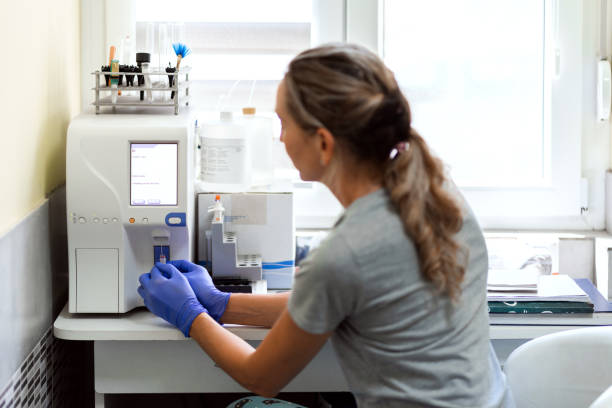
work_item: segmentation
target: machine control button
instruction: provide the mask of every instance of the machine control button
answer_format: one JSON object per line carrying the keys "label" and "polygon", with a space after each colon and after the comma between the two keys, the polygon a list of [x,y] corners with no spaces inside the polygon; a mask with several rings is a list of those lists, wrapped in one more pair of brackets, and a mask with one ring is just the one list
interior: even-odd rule
{"label": "machine control button", "polygon": [[85,217],[79,217],[79,223],[83,224],[87,222],[85,221],[87,221]]}
{"label": "machine control button", "polygon": [[186,213],[180,212],[172,212],[165,215],[165,222],[167,226],[172,227],[182,227],[186,226]]}
{"label": "machine control button", "polygon": [[115,217],[111,220],[115,223],[119,221],[117,217]]}
{"label": "machine control button", "polygon": [[103,218],[103,223],[106,224],[107,224],[109,220],[107,219],[109,218]]}
{"label": "machine control button", "polygon": [[93,222],[95,223],[99,223],[100,219],[98,217],[94,217],[96,218],[93,218]]}
{"label": "machine control button", "polygon": [[144,217],[146,218],[142,218],[142,222],[144,223],[148,223],[149,219],[148,221],[148,218]]}
{"label": "machine control button", "polygon": [[129,222],[132,224],[135,223],[135,218],[131,217],[133,218],[129,218]]}

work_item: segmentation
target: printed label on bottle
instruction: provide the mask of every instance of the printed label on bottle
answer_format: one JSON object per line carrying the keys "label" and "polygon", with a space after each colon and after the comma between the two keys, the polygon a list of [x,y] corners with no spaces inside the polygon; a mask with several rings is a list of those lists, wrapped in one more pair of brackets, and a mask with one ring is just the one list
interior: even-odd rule
{"label": "printed label on bottle", "polygon": [[245,183],[247,175],[247,167],[248,161],[246,143],[245,139],[224,139],[208,138],[204,137],[202,142],[201,171],[200,177],[204,181],[214,183]]}

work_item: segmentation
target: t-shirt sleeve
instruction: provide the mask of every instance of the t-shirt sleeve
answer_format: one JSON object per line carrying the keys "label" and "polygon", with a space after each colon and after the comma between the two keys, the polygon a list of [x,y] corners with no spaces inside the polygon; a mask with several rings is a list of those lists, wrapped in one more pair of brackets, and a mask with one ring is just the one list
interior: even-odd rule
{"label": "t-shirt sleeve", "polygon": [[358,277],[359,273],[351,252],[342,237],[338,235],[334,235],[323,241],[301,264],[298,272],[294,278],[293,289],[288,302],[288,310],[295,323],[301,328],[309,333],[320,334],[334,330],[342,321],[354,311],[359,293]]}

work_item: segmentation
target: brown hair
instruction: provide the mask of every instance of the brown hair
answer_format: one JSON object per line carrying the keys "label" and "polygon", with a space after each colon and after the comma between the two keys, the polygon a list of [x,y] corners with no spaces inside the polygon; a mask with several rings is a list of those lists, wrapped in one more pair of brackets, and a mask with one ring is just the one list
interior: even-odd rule
{"label": "brown hair", "polygon": [[[460,206],[444,187],[446,179],[442,162],[431,153],[425,141],[411,126],[411,116],[408,102],[401,92],[393,74],[375,54],[360,46],[347,44],[331,44],[304,51],[292,60],[285,77],[287,108],[291,116],[302,129],[313,132],[320,127],[328,129],[333,135],[339,148],[349,152],[351,156],[374,171],[388,192],[391,202],[402,220],[405,232],[412,240],[417,249],[422,276],[441,292],[445,292],[454,300],[458,299],[465,270],[465,253],[453,236],[462,228],[463,216]],[[390,154],[395,147],[405,143],[406,149],[391,159]]]}

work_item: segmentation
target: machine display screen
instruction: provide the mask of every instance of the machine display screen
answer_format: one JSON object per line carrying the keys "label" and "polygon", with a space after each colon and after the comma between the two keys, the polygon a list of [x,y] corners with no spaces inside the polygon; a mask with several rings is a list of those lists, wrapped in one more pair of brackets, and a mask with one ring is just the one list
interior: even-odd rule
{"label": "machine display screen", "polygon": [[130,199],[132,206],[160,206],[177,205],[178,193],[178,143],[131,143],[131,155],[130,166],[131,170]]}

